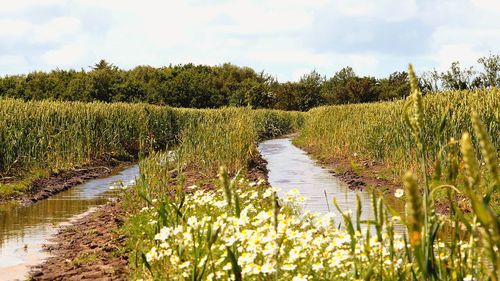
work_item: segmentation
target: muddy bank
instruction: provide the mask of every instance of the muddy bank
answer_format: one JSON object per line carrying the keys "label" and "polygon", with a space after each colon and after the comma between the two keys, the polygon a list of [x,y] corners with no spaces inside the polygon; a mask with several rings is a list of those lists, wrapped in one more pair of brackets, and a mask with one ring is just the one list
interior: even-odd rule
{"label": "muddy bank", "polygon": [[268,177],[267,161],[262,157],[261,153],[257,151],[249,160],[248,165],[248,179],[255,181],[264,180],[267,185]]}
{"label": "muddy bank", "polygon": [[[394,203],[397,199],[394,195],[397,188],[402,188],[402,184],[395,179],[393,180],[386,179],[381,177],[381,173],[386,167],[379,163],[373,161],[363,160],[356,164],[360,165],[355,171],[352,166],[351,160],[344,157],[334,156],[330,156],[326,158],[321,158],[319,159],[315,156],[318,155],[314,147],[308,146],[301,146],[299,147],[317,159],[320,164],[330,169],[330,172],[343,182],[346,183],[351,190],[363,190],[368,187],[373,188],[382,193]],[[443,215],[449,214],[451,210],[449,203],[445,201],[436,201],[435,205],[437,213]],[[458,208],[465,213],[469,213],[471,209],[470,205],[463,196],[457,196],[456,201]],[[403,203],[399,202],[400,206]]]}
{"label": "muddy bank", "polygon": [[[69,226],[63,227],[51,240],[51,244],[44,245],[44,249],[50,253],[51,257],[40,265],[31,269],[30,277],[34,280],[126,280],[128,276],[128,259],[125,244],[127,238],[119,235],[119,229],[127,218],[127,214],[123,207],[120,203],[109,203],[98,208],[98,210],[75,221]],[[266,162],[258,152],[251,159],[248,164],[248,172],[247,177],[252,180],[267,179],[267,173]],[[191,169],[182,173],[187,179],[185,184],[192,184],[205,178],[195,170]],[[212,183],[208,183],[207,189],[216,188]],[[172,179],[177,177],[175,170],[171,175]]]}
{"label": "muddy bank", "polygon": [[[245,178],[256,182],[260,180],[265,181],[259,186],[269,186],[268,177],[267,162],[262,156],[259,151],[255,151],[247,161],[247,168]],[[195,166],[189,166],[182,171],[182,175],[185,181],[184,184],[185,189],[191,185],[203,182],[203,186],[202,187],[206,190],[213,190],[217,188],[218,181],[214,181],[212,180],[218,178],[218,174],[203,174],[199,172],[201,170]],[[177,169],[173,169],[173,170],[169,172],[170,182],[172,184],[177,184],[177,178],[179,175]],[[228,176],[233,177],[237,175],[233,173]]]}
{"label": "muddy bank", "polygon": [[121,161],[110,157],[93,161],[92,163],[50,175],[50,176],[34,180],[31,184],[28,192],[8,198],[0,199],[0,203],[10,201],[17,201],[24,205],[29,205],[41,200],[45,199],[58,193],[66,190],[72,187],[83,183],[88,180],[106,176],[132,163],[128,161]]}
{"label": "muddy bank", "polygon": [[383,178],[380,175],[381,171],[385,168],[382,164],[377,163],[373,161],[364,160],[357,164],[359,165],[359,169],[354,170],[351,161],[345,157],[333,156],[318,159],[315,155],[318,155],[314,147],[308,146],[299,146],[299,147],[318,160],[320,164],[330,169],[330,172],[343,182],[346,183],[351,190],[363,190],[368,187],[376,188],[385,193],[394,192],[397,188],[401,188],[401,185],[394,181]]}
{"label": "muddy bank", "polygon": [[112,202],[100,207],[94,212],[61,229],[51,240],[54,244],[45,245],[44,249],[50,253],[51,257],[40,265],[35,267],[31,270],[30,277],[34,280],[126,280],[127,272],[127,254],[122,252],[124,248],[125,237],[118,234],[118,229],[122,226],[125,219],[125,213],[119,202]]}

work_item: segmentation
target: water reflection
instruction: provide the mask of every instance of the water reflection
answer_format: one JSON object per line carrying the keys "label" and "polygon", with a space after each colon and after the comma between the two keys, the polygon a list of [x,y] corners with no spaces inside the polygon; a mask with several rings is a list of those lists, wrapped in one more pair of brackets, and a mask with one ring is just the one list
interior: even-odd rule
{"label": "water reflection", "polygon": [[[367,192],[359,191],[355,192],[349,189],[346,184],[340,181],[327,170],[321,167],[302,150],[293,145],[290,138],[282,138],[280,139],[274,139],[262,142],[259,146],[259,150],[264,159],[268,162],[267,167],[269,171],[268,175],[270,184],[275,187],[280,188],[282,192],[286,192],[294,188],[298,189],[301,195],[306,196],[306,204],[303,209],[315,212],[326,213],[330,210],[336,215],[336,221],[340,223],[341,217],[332,202],[334,196],[336,198],[341,210],[346,211],[350,210],[355,214],[356,206],[356,193],[360,195],[362,206],[362,214],[361,219],[372,219],[373,213],[371,207],[371,195]],[[398,232],[405,231],[401,225],[395,227]]]}
{"label": "water reflection", "polygon": [[[14,204],[0,204],[0,280],[22,279],[31,265],[37,264],[47,255],[40,250],[42,246],[56,231],[56,226],[63,222],[67,222],[70,218],[87,211],[91,208],[104,204],[120,187],[132,184],[139,171],[137,164],[106,178],[96,179],[75,187],[29,206],[21,206]],[[109,188],[114,187],[115,191]]]}

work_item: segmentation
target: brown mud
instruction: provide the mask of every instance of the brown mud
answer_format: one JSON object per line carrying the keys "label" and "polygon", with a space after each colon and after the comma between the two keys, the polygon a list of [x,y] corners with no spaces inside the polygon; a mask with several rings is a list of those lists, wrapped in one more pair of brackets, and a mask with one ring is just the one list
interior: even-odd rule
{"label": "brown mud", "polygon": [[[396,200],[398,199],[394,196],[396,189],[403,188],[401,182],[396,181],[396,179],[390,180],[382,177],[383,172],[387,167],[380,163],[368,160],[358,160],[356,161],[360,168],[353,169],[351,159],[339,156],[331,156],[324,158],[317,158],[318,152],[314,147],[308,146],[298,146],[319,161],[319,163],[329,169],[331,173],[343,182],[347,184],[348,188],[352,190],[363,190],[366,188],[372,188],[384,194],[384,196],[389,196],[391,200]],[[436,202],[436,211],[438,214],[445,215],[450,213],[450,205],[446,202]],[[470,208],[464,198],[457,198],[458,207],[464,212],[466,213],[470,212]]]}
{"label": "brown mud", "polygon": [[331,156],[324,158],[320,158],[316,157],[317,153],[314,147],[308,146],[299,146],[302,149],[319,161],[320,164],[330,169],[330,172],[343,182],[347,184],[348,188],[352,190],[363,190],[368,187],[376,188],[385,193],[394,193],[397,188],[401,188],[401,184],[381,177],[382,170],[387,168],[381,164],[374,161],[364,160],[358,162],[359,168],[355,170],[353,169],[351,161],[347,158],[338,156]]}
{"label": "brown mud", "polygon": [[45,199],[58,193],[66,190],[72,187],[83,183],[87,180],[93,179],[106,176],[119,169],[131,163],[132,162],[120,161],[110,157],[93,161],[92,163],[82,166],[52,174],[50,176],[37,179],[32,182],[28,192],[20,195],[16,195],[8,198],[0,199],[0,203],[10,201],[17,201],[24,205],[29,205],[41,200]]}
{"label": "brown mud", "polygon": [[[44,245],[44,249],[52,255],[45,262],[31,269],[30,277],[34,280],[127,280],[128,254],[123,252],[127,238],[120,235],[118,230],[126,219],[127,213],[118,201],[99,207],[98,210],[77,220],[69,226],[62,228],[51,240],[52,244]],[[249,159],[247,178],[256,181],[262,179],[267,180],[267,173],[266,162],[258,152]],[[182,172],[187,179],[186,184],[191,184],[206,178],[192,169]],[[212,183],[206,183],[210,186],[202,186],[208,189],[216,188]],[[176,178],[177,174],[174,170],[170,177]],[[62,186],[67,182],[61,181]]]}
{"label": "brown mud", "polygon": [[125,213],[119,202],[110,202],[92,213],[61,229],[51,240],[52,244],[44,245],[44,249],[50,253],[51,257],[31,270],[30,276],[31,280],[126,280],[127,274],[127,254],[122,252],[124,245],[125,237],[119,235],[118,229],[122,226],[125,219]]}
{"label": "brown mud", "polygon": [[267,162],[258,151],[256,154],[252,155],[252,156],[249,160],[248,164],[247,164],[249,168],[248,173],[248,179],[255,181],[261,180],[261,179],[265,181],[266,185],[268,185],[268,175]]}
{"label": "brown mud", "polygon": [[[264,183],[259,186],[269,186],[268,177],[267,162],[258,151],[251,156],[247,163],[246,179],[251,180],[256,182],[260,180],[264,180]],[[202,182],[203,189],[208,190],[213,190],[217,187],[213,180],[218,176],[214,174],[210,175],[201,174],[198,168],[194,166],[190,166],[183,170],[182,174],[185,179],[184,185],[185,187]],[[175,169],[169,173],[171,183],[175,184],[178,174],[177,170]],[[236,175],[234,174],[230,174],[231,177]]]}

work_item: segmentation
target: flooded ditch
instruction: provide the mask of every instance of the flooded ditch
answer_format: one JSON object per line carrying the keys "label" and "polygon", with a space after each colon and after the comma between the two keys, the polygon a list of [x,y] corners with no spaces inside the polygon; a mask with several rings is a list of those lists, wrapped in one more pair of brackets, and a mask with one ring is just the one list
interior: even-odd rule
{"label": "flooded ditch", "polygon": [[139,173],[139,165],[133,165],[109,176],[92,180],[59,193],[51,197],[28,206],[23,206],[12,203],[0,204],[0,280],[24,280],[31,266],[38,264],[49,255],[42,250],[42,245],[47,243],[51,236],[57,232],[59,226],[66,224],[85,215],[98,206],[102,205],[115,196],[116,192],[109,187],[119,188],[132,184]]}
{"label": "flooded ditch", "polygon": [[[56,232],[60,226],[82,217],[97,207],[106,203],[117,193],[109,188],[115,186],[119,189],[121,185],[131,185],[139,174],[139,165],[133,165],[113,175],[89,181],[29,206],[22,206],[10,203],[0,204],[0,280],[23,280],[31,267],[40,263],[50,255],[42,250],[42,245],[47,243]],[[261,142],[258,147],[262,156],[267,162],[269,182],[273,186],[281,189],[282,194],[296,187],[306,199],[304,210],[321,213],[333,212],[336,216],[336,221],[341,222],[341,216],[333,205],[332,200],[335,196],[341,209],[355,211],[356,205],[356,194],[360,195],[362,206],[362,219],[370,219],[372,215],[370,193],[362,191],[352,191],[329,171],[322,167],[302,150],[292,144],[291,138],[279,138]],[[402,226],[397,226],[397,231],[403,231]]]}
{"label": "flooded ditch", "polygon": [[[371,193],[364,191],[354,191],[349,189],[347,185],[339,180],[329,171],[321,166],[315,161],[308,156],[306,152],[297,147],[292,144],[291,138],[279,138],[265,141],[259,144],[259,150],[262,156],[268,163],[267,165],[269,182],[272,186],[280,189],[282,194],[296,188],[306,199],[303,209],[309,211],[316,212],[323,214],[330,212],[334,213],[336,222],[342,222],[342,217],[333,204],[333,196],[337,199],[338,204],[342,211],[346,211],[351,210],[354,214],[356,210],[356,194],[360,195],[362,207],[362,214],[361,219],[371,219],[373,215],[371,204]],[[395,230],[399,232],[404,232],[404,227],[401,225],[396,225]]]}

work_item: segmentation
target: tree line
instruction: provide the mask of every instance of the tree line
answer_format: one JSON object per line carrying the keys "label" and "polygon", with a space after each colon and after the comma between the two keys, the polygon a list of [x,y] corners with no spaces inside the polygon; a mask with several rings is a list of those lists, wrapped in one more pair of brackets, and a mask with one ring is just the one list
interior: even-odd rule
{"label": "tree line", "polygon": [[[140,102],[177,107],[204,108],[215,108],[227,106],[249,106],[253,108],[268,108],[305,111],[317,106],[335,104],[361,103],[390,100],[406,97],[409,93],[409,81],[407,72],[394,72],[384,79],[367,76],[358,76],[351,67],[345,67],[328,78],[315,71],[302,76],[299,81],[280,83],[275,77],[262,71],[258,72],[248,67],[240,67],[228,63],[214,66],[188,64],[163,67],[138,66],[130,70],[123,70],[102,60],[87,70],[66,70],[56,69],[49,72],[38,71],[27,74],[0,77],[0,97],[12,97],[27,100],[45,100],[124,102]],[[471,67],[462,69],[458,62],[454,62],[449,70],[440,73],[436,70],[425,72],[420,79],[421,88],[427,93],[444,89],[457,90],[479,88],[500,87],[500,55],[490,55],[477,60],[484,70],[478,72]]]}

